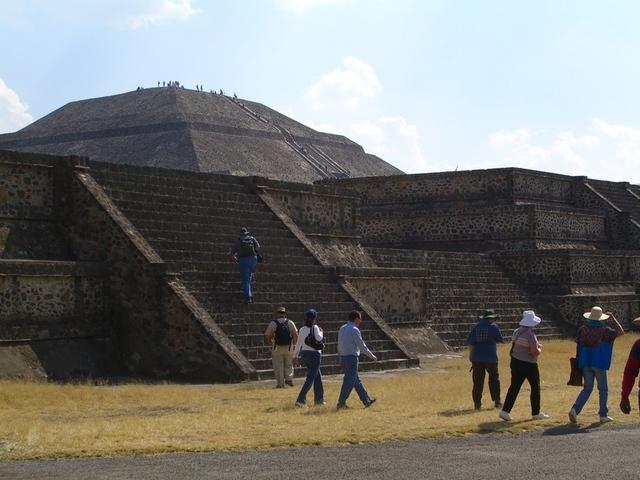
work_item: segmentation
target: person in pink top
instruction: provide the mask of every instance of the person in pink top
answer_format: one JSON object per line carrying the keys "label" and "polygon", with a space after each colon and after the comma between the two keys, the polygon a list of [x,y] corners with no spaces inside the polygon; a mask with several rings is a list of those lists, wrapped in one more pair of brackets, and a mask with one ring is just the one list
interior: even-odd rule
{"label": "person in pink top", "polygon": [[532,310],[523,311],[523,316],[520,322],[520,326],[513,334],[511,353],[511,383],[502,410],[498,416],[505,421],[513,421],[510,413],[521,387],[525,380],[529,382],[531,390],[530,398],[532,415],[533,420],[544,420],[550,417],[540,411],[540,376],[537,361],[543,347],[538,341],[533,329],[540,324],[541,320]]}

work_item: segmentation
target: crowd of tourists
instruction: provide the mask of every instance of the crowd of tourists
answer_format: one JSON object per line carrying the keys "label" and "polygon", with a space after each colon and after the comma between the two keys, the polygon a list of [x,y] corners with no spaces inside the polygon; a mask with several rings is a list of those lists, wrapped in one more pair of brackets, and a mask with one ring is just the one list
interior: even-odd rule
{"label": "crowd of tourists", "polygon": [[[509,422],[513,421],[511,414],[521,388],[526,379],[530,388],[531,417],[535,420],[545,420],[551,417],[541,410],[540,375],[538,360],[544,348],[535,334],[535,329],[543,320],[532,310],[524,311],[518,327],[511,336],[510,361],[511,380],[503,403],[501,396],[497,344],[506,342],[497,323],[498,316],[493,309],[486,309],[467,336],[472,375],[472,398],[475,410],[481,410],[485,378],[488,377],[490,397],[502,420]],[[275,319],[269,323],[264,334],[265,342],[272,347],[272,362],[277,388],[293,385],[294,367],[303,365],[307,368],[306,377],[295,402],[296,407],[306,408],[308,391],[313,387],[314,405],[325,405],[321,368],[322,352],[325,346],[323,331],[318,324],[318,312],[312,308],[306,312],[304,325],[298,331],[294,322],[287,318],[285,306],[275,310]],[[614,341],[625,332],[612,312],[604,312],[600,306],[594,306],[586,314],[577,331],[575,366],[577,372],[572,372],[572,383],[583,387],[568,413],[569,421],[576,423],[597,382],[599,397],[598,415],[601,423],[613,421],[608,409],[608,371],[611,365]],[[347,400],[354,389],[365,407],[371,406],[377,399],[369,395],[358,374],[359,358],[362,352],[376,362],[378,358],[367,348],[359,328],[363,318],[359,311],[352,311],[338,333],[338,354],[344,370],[343,382],[337,402],[337,409],[347,409]],[[239,264],[243,293],[248,304],[253,301],[252,285],[257,265],[261,260],[260,245],[246,228],[241,228],[240,237],[232,244],[229,254]],[[627,361],[622,382],[620,410],[627,415],[631,410],[629,397],[640,369],[640,337],[633,345]],[[632,322],[640,326],[640,316]]]}

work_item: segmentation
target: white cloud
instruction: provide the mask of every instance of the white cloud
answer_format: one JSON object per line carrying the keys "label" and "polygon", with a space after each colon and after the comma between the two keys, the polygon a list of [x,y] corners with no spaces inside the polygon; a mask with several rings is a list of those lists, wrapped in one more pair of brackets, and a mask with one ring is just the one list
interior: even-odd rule
{"label": "white cloud", "polygon": [[28,112],[28,107],[22,102],[17,94],[10,88],[6,85],[2,78],[0,78],[0,133],[4,133],[13,132],[25,126],[33,121],[32,117]]}
{"label": "white cloud", "polygon": [[297,14],[303,14],[316,7],[326,5],[338,5],[346,2],[344,0],[276,0],[275,3],[279,8],[285,11]]}
{"label": "white cloud", "polygon": [[376,97],[382,93],[383,89],[382,85],[378,79],[374,70],[371,66],[354,57],[344,57],[343,66],[323,75],[319,80],[309,87],[306,97],[313,109],[318,110],[336,109],[341,110],[350,110],[358,106],[363,99]]}
{"label": "white cloud", "polygon": [[368,153],[372,153],[408,173],[425,172],[427,164],[421,150],[419,134],[415,125],[411,124],[402,116],[383,116],[374,121],[368,120],[350,125],[350,132],[354,140],[361,144]]}
{"label": "white cloud", "polygon": [[527,168],[571,175],[584,175],[594,178],[637,182],[640,162],[640,129],[622,125],[611,124],[596,118],[580,134],[574,131],[552,132],[545,130],[533,132],[525,128],[508,131],[497,132],[490,137],[489,142],[491,146],[500,151],[504,151],[506,156],[498,160],[472,164],[464,163],[464,168],[488,168],[508,166]]}
{"label": "white cloud", "polygon": [[120,20],[119,25],[123,28],[134,30],[151,27],[174,21],[185,21],[199,12],[192,6],[191,0],[164,0],[160,2],[154,2],[155,7],[152,12],[136,15],[128,16]]}

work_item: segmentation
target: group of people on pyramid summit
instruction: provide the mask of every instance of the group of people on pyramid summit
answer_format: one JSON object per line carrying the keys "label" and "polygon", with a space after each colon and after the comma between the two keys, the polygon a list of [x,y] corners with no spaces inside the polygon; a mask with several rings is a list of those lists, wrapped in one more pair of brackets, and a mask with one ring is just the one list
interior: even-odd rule
{"label": "group of people on pyramid summit", "polygon": [[[550,416],[541,411],[539,357],[543,349],[533,330],[542,322],[532,309],[524,311],[519,326],[512,335],[510,354],[511,382],[503,404],[501,400],[497,350],[497,344],[505,341],[495,320],[498,316],[493,309],[484,311],[468,336],[473,386],[472,395],[475,409],[480,411],[485,378],[488,374],[489,392],[495,407],[500,409],[499,418],[512,422],[511,412],[525,379],[529,384],[532,419],[546,420]],[[264,335],[267,343],[273,346],[272,360],[277,389],[293,385],[293,367],[303,364],[307,369],[307,375],[295,404],[305,408],[307,392],[313,387],[315,405],[325,405],[321,371],[321,359],[324,346],[322,329],[317,325],[317,310],[309,309],[306,313],[305,325],[298,331],[294,323],[286,317],[286,307],[276,309],[276,319],[269,323]],[[601,307],[595,306],[584,314],[585,323],[578,328],[576,358],[585,383],[568,414],[571,422],[575,423],[597,383],[599,395],[599,415],[601,423],[613,420],[608,411],[608,371],[610,367],[615,339],[625,332],[612,312],[603,312]],[[351,311],[347,323],[338,331],[338,353],[344,369],[344,378],[337,405],[339,409],[346,408],[349,395],[354,388],[366,408],[377,400],[368,394],[358,375],[359,356],[361,351],[375,361],[376,357],[367,347],[358,328],[363,319],[358,311]],[[252,285],[257,265],[262,260],[260,242],[243,226],[238,239],[233,244],[229,253],[239,266],[243,293],[247,304],[253,301]],[[640,370],[640,337],[631,349],[623,377],[620,408],[623,413],[630,413],[629,395]],[[640,316],[632,322],[640,325]]]}
{"label": "group of people on pyramid summit", "polygon": [[[501,400],[498,366],[497,344],[505,342],[500,330],[495,321],[497,317],[495,310],[484,310],[478,322],[470,331],[467,341],[469,346],[473,384],[472,395],[475,409],[480,411],[485,375],[488,374],[488,379],[490,395],[496,409],[500,409],[499,418],[508,422],[513,420],[511,413],[521,387],[526,379],[530,386],[530,401],[532,418],[536,420],[548,419],[549,415],[541,411],[540,388],[540,374],[538,366],[538,359],[543,349],[533,330],[541,323],[541,319],[531,310],[524,311],[519,327],[512,334],[510,357],[511,383],[503,404]],[[625,332],[612,312],[604,312],[600,306],[593,306],[589,312],[584,313],[584,321],[578,330],[576,340],[576,351],[577,365],[581,372],[584,384],[568,413],[569,421],[576,423],[597,382],[599,397],[598,415],[601,423],[613,421],[608,409],[608,371],[611,365],[614,341]],[[640,369],[640,337],[632,347],[625,367],[622,385],[620,408],[623,413],[628,414],[631,409],[629,397]],[[633,324],[640,325],[640,317],[633,320]]]}

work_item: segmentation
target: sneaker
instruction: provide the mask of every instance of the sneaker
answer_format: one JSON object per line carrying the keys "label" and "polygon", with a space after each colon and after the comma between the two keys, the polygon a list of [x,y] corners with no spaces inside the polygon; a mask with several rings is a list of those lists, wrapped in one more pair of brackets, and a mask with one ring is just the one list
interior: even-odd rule
{"label": "sneaker", "polygon": [[508,422],[513,421],[513,419],[509,412],[502,410],[499,414],[499,418],[503,419],[503,420]]}
{"label": "sneaker", "polygon": [[576,422],[577,424],[577,416],[578,414],[574,408],[572,408],[568,414],[570,422],[575,424]]}
{"label": "sneaker", "polygon": [[497,401],[494,403],[494,407],[498,409],[501,409],[502,407],[502,403],[499,401]]}
{"label": "sneaker", "polygon": [[542,412],[532,416],[532,419],[535,420],[545,420],[550,418],[550,416]]}
{"label": "sneaker", "polygon": [[306,404],[302,402],[296,401],[295,404],[296,407],[301,408],[307,408],[307,406]]}
{"label": "sneaker", "polygon": [[326,404],[326,402],[324,401],[316,401],[315,404],[315,406],[325,406]]}
{"label": "sneaker", "polygon": [[374,397],[370,397],[369,401],[366,405],[365,403],[365,408],[367,408],[371,406],[375,403],[377,399]]}
{"label": "sneaker", "polygon": [[339,410],[345,409],[349,409],[348,405],[344,404],[337,404],[336,409]]}
{"label": "sneaker", "polygon": [[283,385],[276,385],[275,389],[276,388],[277,389],[282,389],[286,387]]}
{"label": "sneaker", "polygon": [[481,405],[475,405],[474,408],[474,410],[479,411],[483,410],[482,409]]}
{"label": "sneaker", "polygon": [[291,380],[287,380],[285,381],[286,385],[293,387],[294,385],[293,381]]}
{"label": "sneaker", "polygon": [[605,423],[613,421],[613,418],[611,416],[605,415],[607,416],[602,416],[600,417],[600,421],[601,423]]}

